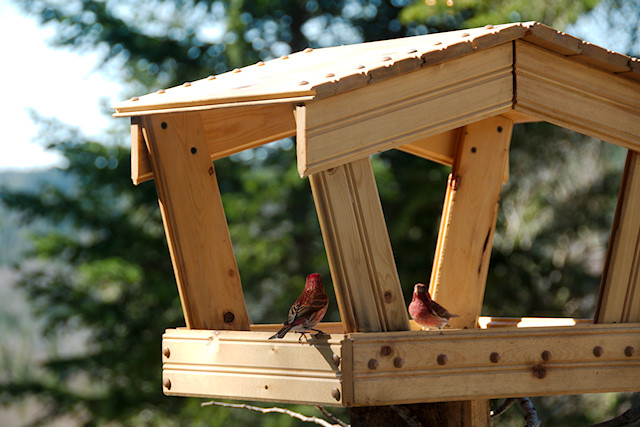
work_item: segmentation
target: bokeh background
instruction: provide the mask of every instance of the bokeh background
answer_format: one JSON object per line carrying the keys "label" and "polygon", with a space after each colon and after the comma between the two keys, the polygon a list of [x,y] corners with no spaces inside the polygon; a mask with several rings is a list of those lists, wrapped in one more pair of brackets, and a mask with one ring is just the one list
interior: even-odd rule
{"label": "bokeh background", "polygon": [[[537,20],[591,42],[622,53],[640,56],[640,0],[421,0],[20,0],[0,0],[3,17],[3,85],[10,97],[3,107],[3,128],[16,129],[10,114],[29,106],[31,120],[2,142],[0,181],[0,417],[2,425],[129,425],[292,426],[300,423],[284,415],[261,415],[238,409],[199,407],[203,399],[166,397],[161,393],[161,335],[165,329],[184,325],[153,182],[134,187],[130,180],[128,120],[110,118],[109,103],[305,49],[363,42],[518,21]],[[504,187],[483,310],[484,315],[592,318],[626,150],[544,123],[516,125],[511,147],[509,181]],[[281,323],[310,271],[322,273],[333,300],[328,266],[308,181],[296,175],[294,141],[286,139],[214,162],[250,316],[255,323]],[[449,168],[391,150],[372,159],[406,302],[414,283],[428,281]],[[614,417],[639,402],[635,393],[533,398],[543,424],[553,426],[586,425]],[[47,49],[31,49],[20,24],[27,21],[43,29]],[[516,406],[493,422],[498,426],[523,426],[522,414]],[[70,76],[88,62],[91,67],[71,83],[51,71],[64,68]],[[286,406],[310,415],[320,415],[315,407]],[[326,320],[340,320],[335,302],[331,303]],[[21,138],[29,134],[39,144],[35,148]],[[348,410],[336,410],[336,414],[348,422]]]}

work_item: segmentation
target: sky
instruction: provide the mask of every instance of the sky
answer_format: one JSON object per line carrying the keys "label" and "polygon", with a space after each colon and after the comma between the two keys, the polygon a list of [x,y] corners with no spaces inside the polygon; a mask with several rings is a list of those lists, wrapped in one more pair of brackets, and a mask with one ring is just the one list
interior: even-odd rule
{"label": "sky", "polygon": [[100,99],[105,97],[109,106],[122,98],[121,86],[94,69],[99,60],[97,54],[85,53],[81,54],[51,47],[46,42],[55,33],[52,27],[40,27],[35,19],[21,14],[10,0],[0,0],[0,35],[3,63],[0,67],[0,76],[2,99],[0,106],[0,121],[3,133],[0,143],[0,171],[20,169],[37,169],[59,164],[61,159],[32,141],[39,131],[28,111],[33,110],[46,117],[55,117],[65,123],[82,128],[86,135],[99,135],[108,125],[110,120],[117,120],[101,112]]}
{"label": "sky", "polygon": [[[113,118],[101,111],[100,100],[106,100],[106,105],[112,105],[123,98],[120,85],[95,69],[99,59],[96,53],[85,52],[81,53],[52,47],[46,42],[55,33],[52,27],[40,27],[34,18],[23,15],[11,0],[0,0],[0,36],[3,58],[6,62],[0,67],[0,80],[2,84],[2,101],[0,109],[3,136],[0,140],[0,171],[20,169],[39,169],[61,164],[62,160],[33,141],[39,130],[28,113],[32,110],[45,117],[54,117],[67,124],[80,127],[85,135],[96,136],[103,132]],[[595,13],[580,20],[566,31],[591,42],[616,51],[616,39],[597,25],[597,21],[602,18]],[[20,43],[11,43],[15,39]]]}

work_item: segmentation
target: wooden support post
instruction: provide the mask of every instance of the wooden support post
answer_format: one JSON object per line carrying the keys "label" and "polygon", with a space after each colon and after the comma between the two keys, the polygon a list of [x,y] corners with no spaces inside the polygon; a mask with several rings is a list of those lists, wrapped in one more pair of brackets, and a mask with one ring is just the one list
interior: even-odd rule
{"label": "wooden support post", "polygon": [[596,323],[619,323],[640,322],[640,153],[633,151],[629,151],[627,157],[609,244],[607,258],[603,273],[601,285],[594,319]]}
{"label": "wooden support post", "polygon": [[409,330],[408,315],[398,275],[370,160],[366,158],[311,175],[310,182],[324,240],[341,317],[346,332],[361,332]]}
{"label": "wooden support post", "polygon": [[[462,316],[451,321],[452,326],[458,328],[475,328],[481,311],[501,191],[508,160],[508,154],[513,124],[509,118],[497,116],[467,126],[462,134],[452,172],[448,181],[430,285],[430,292],[433,298],[452,312]],[[489,401],[465,401],[462,423],[448,425],[478,426],[488,425]],[[454,421],[461,411],[457,404],[445,405],[448,419]]]}
{"label": "wooden support post", "polygon": [[225,329],[248,330],[250,323],[246,310],[240,280],[214,170],[204,134],[202,122],[198,113],[174,113],[161,115],[145,116],[141,118],[142,131],[150,154],[165,230],[187,327],[194,329]]}

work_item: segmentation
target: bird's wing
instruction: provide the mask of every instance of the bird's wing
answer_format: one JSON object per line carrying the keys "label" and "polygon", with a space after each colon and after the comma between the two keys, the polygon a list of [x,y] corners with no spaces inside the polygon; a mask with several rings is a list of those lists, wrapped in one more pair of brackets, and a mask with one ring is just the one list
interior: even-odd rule
{"label": "bird's wing", "polygon": [[326,294],[307,295],[303,293],[290,309],[287,324],[298,324],[308,320],[312,315],[326,306],[328,302],[328,298]]}
{"label": "bird's wing", "polygon": [[436,302],[432,300],[430,310],[431,308],[432,313],[438,317],[445,318],[447,319],[453,317],[459,317],[458,315],[450,313],[449,311],[442,306]]}

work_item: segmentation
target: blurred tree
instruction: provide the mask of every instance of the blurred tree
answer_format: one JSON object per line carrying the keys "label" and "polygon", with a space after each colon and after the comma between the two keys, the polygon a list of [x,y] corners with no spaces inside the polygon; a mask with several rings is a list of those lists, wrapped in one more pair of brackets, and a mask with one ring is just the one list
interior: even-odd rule
{"label": "blurred tree", "polygon": [[[57,122],[43,121],[42,142],[68,158],[64,172],[74,183],[66,189],[45,183],[37,192],[2,191],[2,202],[23,213],[26,222],[40,217],[72,228],[34,236],[35,248],[30,256],[39,262],[21,262],[19,286],[25,291],[44,324],[45,338],[50,340],[73,331],[83,331],[86,346],[74,354],[60,349],[35,369],[0,378],[0,402],[7,403],[33,395],[46,406],[39,422],[70,414],[86,424],[189,424],[206,419],[210,425],[241,425],[257,422],[254,415],[221,408],[200,410],[195,399],[165,398],[160,391],[160,340],[163,329],[183,324],[174,281],[152,182],[134,189],[129,179],[127,135],[121,131],[97,143]],[[407,0],[255,0],[251,1],[173,0],[24,0],[19,3],[23,10],[57,29],[52,42],[59,47],[100,51],[103,57],[102,67],[125,81],[132,93],[151,91],[303,49],[397,37],[521,20],[537,20],[561,28],[596,6],[597,0],[485,1],[475,0],[411,2]],[[591,316],[620,174],[623,152],[550,125],[530,124],[516,129],[511,152],[511,180],[505,190],[484,311],[493,314],[520,315],[542,314]],[[254,322],[280,322],[308,272],[315,271],[329,275],[308,181],[297,178],[292,142],[284,140],[215,162],[249,312]],[[393,150],[372,158],[402,282],[409,298],[412,283],[428,280],[448,169]],[[292,425],[289,417],[259,417],[262,424]],[[608,0],[601,2],[609,11],[622,10],[621,2]],[[326,318],[338,320],[335,303]]]}

